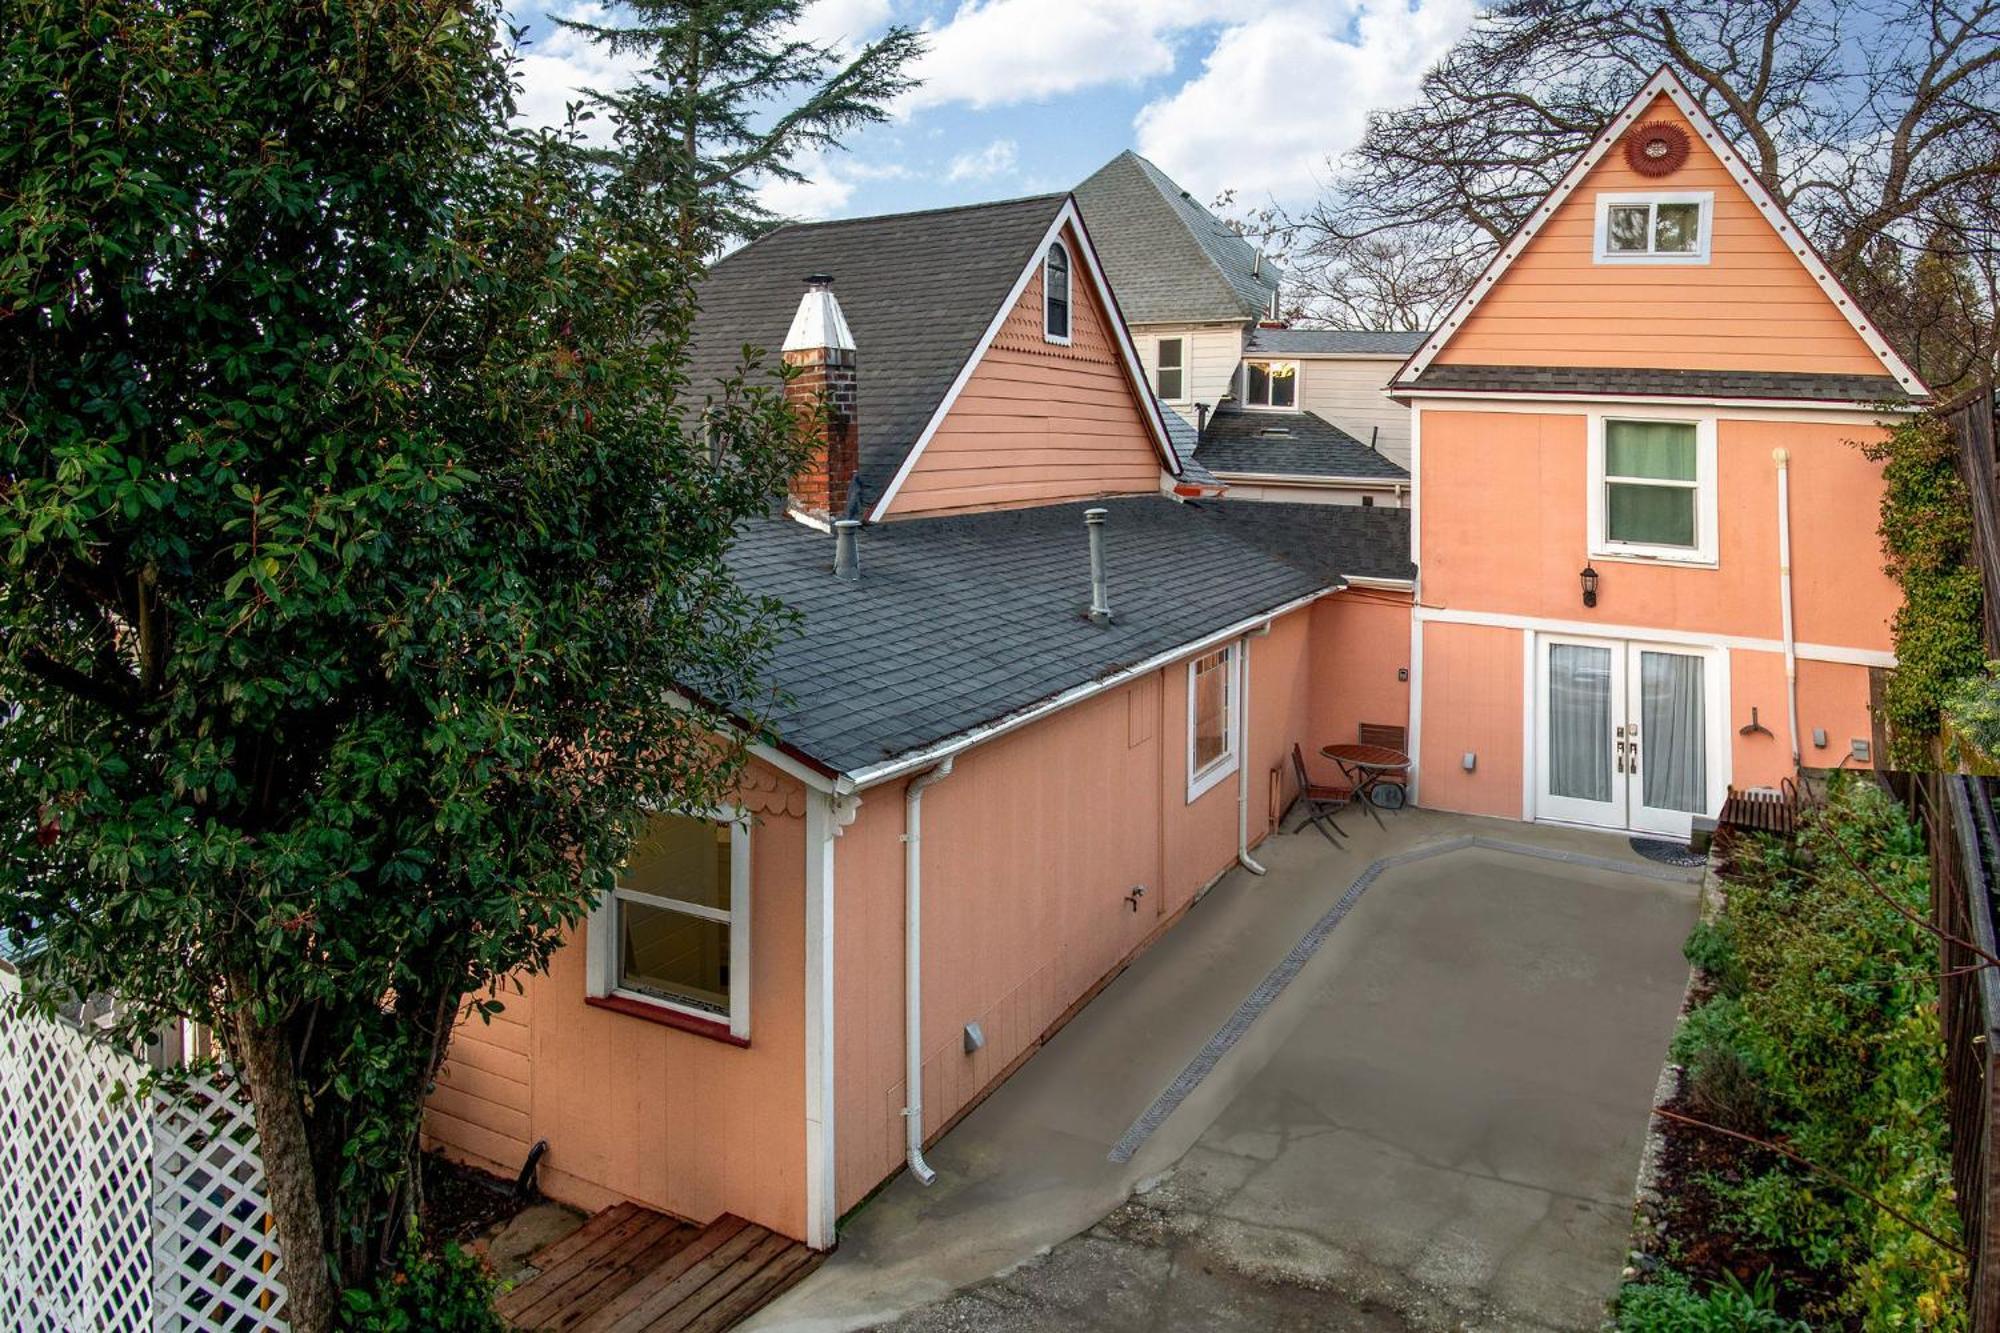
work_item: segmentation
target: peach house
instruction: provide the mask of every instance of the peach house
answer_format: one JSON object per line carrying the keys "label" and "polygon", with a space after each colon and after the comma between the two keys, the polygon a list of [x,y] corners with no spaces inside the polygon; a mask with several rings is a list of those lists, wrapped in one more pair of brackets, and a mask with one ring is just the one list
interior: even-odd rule
{"label": "peach house", "polygon": [[1894,666],[1889,628],[1899,592],[1883,571],[1876,530],[1881,477],[1855,446],[1927,393],[1675,76],[1661,70],[1610,123],[1393,381],[1392,394],[1411,405],[1416,511],[1411,552],[1421,571],[1410,642],[1419,802],[1443,809],[1679,835],[1718,810],[1728,788],[1774,784],[1805,767],[1870,766],[1878,744],[1870,707],[1873,674]]}
{"label": "peach house", "polygon": [[[743,347],[776,348],[799,372],[786,391],[827,406],[814,459],[770,516],[745,525],[732,558],[738,580],[799,613],[770,670],[785,701],[727,809],[663,812],[588,925],[493,1023],[462,1026],[428,1113],[429,1140],[462,1159],[511,1176],[540,1141],[544,1190],[586,1208],[628,1199],[702,1222],[729,1211],[824,1249],[843,1215],[899,1169],[927,1177],[924,1149],[1234,866],[1249,869],[1294,792],[1289,756],[1373,725],[1407,729],[1419,802],[1436,808],[1683,837],[1737,788],[1873,758],[1872,674],[1893,667],[1888,623],[1898,601],[1876,549],[1880,473],[1854,446],[1926,394],[1679,83],[1662,71],[1605,130],[1389,386],[1409,411],[1409,503],[1261,503],[1225,485],[1348,446],[1277,401],[1241,402],[1199,436],[1159,400],[1188,396],[1153,328],[1145,360],[1070,195],[783,228],[719,262],[704,283],[690,378],[697,390],[727,381]],[[1340,343],[1258,329],[1271,356],[1302,363]]]}
{"label": "peach house", "polygon": [[1178,453],[1073,200],[1059,195],[965,208],[783,228],[717,263],[703,285],[693,384],[720,384],[745,345],[776,349],[801,372],[789,391],[825,401],[825,438],[780,511],[744,527],[732,563],[743,585],[786,601],[801,619],[772,662],[772,685],[789,696],[728,809],[663,812],[586,929],[490,1023],[461,1026],[427,1116],[429,1141],[463,1160],[511,1176],[539,1141],[544,1191],[588,1209],[628,1199],[702,1222],[729,1211],[821,1248],[834,1244],[838,1218],[899,1169],[928,1173],[922,1151],[1232,866],[1250,865],[1289,797],[1291,746],[1354,736],[1360,723],[1407,726],[1411,568],[1407,509],[1237,503]]}

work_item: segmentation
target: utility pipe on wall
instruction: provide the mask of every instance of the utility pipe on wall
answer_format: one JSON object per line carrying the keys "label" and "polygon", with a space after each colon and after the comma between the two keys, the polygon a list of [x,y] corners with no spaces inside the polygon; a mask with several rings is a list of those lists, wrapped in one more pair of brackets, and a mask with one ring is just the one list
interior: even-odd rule
{"label": "utility pipe on wall", "polygon": [[1798,768],[1801,757],[1797,696],[1797,657],[1794,631],[1791,550],[1789,519],[1789,453],[1780,447],[1771,454],[1777,470],[1778,542],[1782,634],[1791,756],[1794,769]]}
{"label": "utility pipe on wall", "polygon": [[[1237,862],[1246,870],[1261,877],[1267,870],[1249,855],[1248,830],[1248,790],[1250,763],[1249,693],[1249,639],[1247,635],[1238,639],[1236,652],[1238,693],[1236,712],[1238,772],[1238,839]],[[1268,622],[1262,629],[1268,633]]]}
{"label": "utility pipe on wall", "polygon": [[906,1105],[903,1112],[906,1124],[906,1161],[913,1176],[921,1185],[932,1185],[937,1175],[923,1157],[924,1121],[923,1105],[921,879],[921,823],[922,797],[926,788],[952,774],[955,756],[948,755],[935,767],[911,779],[906,788],[905,874],[906,884]]}

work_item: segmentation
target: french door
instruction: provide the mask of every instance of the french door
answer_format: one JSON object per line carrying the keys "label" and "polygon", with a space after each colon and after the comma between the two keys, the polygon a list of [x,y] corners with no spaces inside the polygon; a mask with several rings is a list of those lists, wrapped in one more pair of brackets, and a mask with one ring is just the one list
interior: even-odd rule
{"label": "french door", "polygon": [[1710,814],[1716,788],[1713,719],[1720,716],[1716,665],[1707,651],[1618,640],[1542,637],[1537,644],[1537,817],[1684,838],[1695,815]]}

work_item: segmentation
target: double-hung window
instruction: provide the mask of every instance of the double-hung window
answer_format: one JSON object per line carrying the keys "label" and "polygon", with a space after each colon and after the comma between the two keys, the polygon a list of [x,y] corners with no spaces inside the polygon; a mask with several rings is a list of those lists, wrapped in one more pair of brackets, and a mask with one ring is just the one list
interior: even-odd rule
{"label": "double-hung window", "polygon": [[1244,403],[1246,407],[1291,409],[1297,406],[1298,363],[1294,361],[1247,361],[1245,365],[1245,384]]}
{"label": "double-hung window", "polygon": [[1592,418],[1590,537],[1592,554],[1713,563],[1716,557],[1715,421],[1605,416]]}
{"label": "double-hung window", "polygon": [[710,816],[659,814],[651,818],[590,924],[590,993],[655,1006],[667,1012],[724,1026],[737,1038],[748,1038],[748,935],[749,829],[734,811]]}
{"label": "double-hung window", "polygon": [[1238,700],[1237,691],[1236,651],[1234,645],[1227,645],[1190,661],[1188,669],[1189,716],[1188,797],[1189,803],[1235,772],[1239,761],[1236,741]]}
{"label": "double-hung window", "polygon": [[1713,201],[1712,192],[1684,192],[1645,195],[1633,194],[1599,194],[1596,200],[1596,258],[1599,262],[1702,263],[1709,259]]}
{"label": "double-hung window", "polygon": [[1045,258],[1044,273],[1044,291],[1045,341],[1066,345],[1071,342],[1071,281],[1070,258],[1064,245],[1058,241],[1050,244]]}
{"label": "double-hung window", "polygon": [[1162,401],[1179,402],[1186,398],[1185,361],[1185,339],[1177,337],[1160,339],[1157,344],[1156,357],[1156,393]]}

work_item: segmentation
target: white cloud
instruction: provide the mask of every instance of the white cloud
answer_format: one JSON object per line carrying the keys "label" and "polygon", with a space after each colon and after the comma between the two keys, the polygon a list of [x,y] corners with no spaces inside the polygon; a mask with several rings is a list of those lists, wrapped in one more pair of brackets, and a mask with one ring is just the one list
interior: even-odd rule
{"label": "white cloud", "polygon": [[946,180],[953,182],[976,180],[987,180],[1016,173],[1018,158],[1018,146],[1012,139],[996,139],[982,149],[960,153],[952,158],[947,169]]}
{"label": "white cloud", "polygon": [[1175,63],[1174,38],[1189,28],[1255,10],[1256,4],[1223,0],[964,0],[946,23],[926,31],[927,52],[912,68],[923,84],[903,99],[904,112],[959,102],[977,108],[1044,99],[1090,87],[1138,81],[1172,71]]}
{"label": "white cloud", "polygon": [[888,23],[892,12],[891,0],[815,0],[807,5],[790,31],[798,39],[844,51],[856,50]]}
{"label": "white cloud", "polygon": [[1176,91],[1143,107],[1135,121],[1138,149],[1202,200],[1233,187],[1245,203],[1312,199],[1327,174],[1327,163],[1360,143],[1369,110],[1411,101],[1424,71],[1466,30],[1476,11],[1475,0],[1362,0],[1351,18],[1312,8],[1279,9],[1224,29],[1199,74]]}
{"label": "white cloud", "polygon": [[907,168],[895,163],[878,164],[862,162],[840,155],[816,152],[803,154],[792,163],[807,179],[800,181],[769,180],[756,191],[758,202],[783,218],[813,220],[829,217],[843,209],[861,183],[904,178],[909,174]]}
{"label": "white cloud", "polygon": [[[534,22],[517,71],[522,85],[517,100],[517,120],[528,125],[558,127],[565,123],[567,104],[581,100],[584,87],[610,91],[629,83],[645,62],[634,55],[614,58],[586,36],[563,28],[546,19]],[[579,3],[563,11],[564,15],[584,22],[603,23],[610,17],[610,6],[603,3]],[[587,136],[601,141],[609,138],[609,128],[601,116],[585,125]]]}

